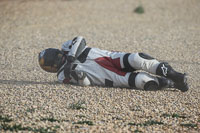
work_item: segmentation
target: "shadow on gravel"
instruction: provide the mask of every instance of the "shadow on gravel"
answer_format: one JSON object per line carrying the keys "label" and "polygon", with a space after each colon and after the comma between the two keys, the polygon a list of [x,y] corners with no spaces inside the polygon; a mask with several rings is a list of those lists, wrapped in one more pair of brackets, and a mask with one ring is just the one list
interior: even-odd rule
{"label": "shadow on gravel", "polygon": [[166,89],[156,90],[142,90],[137,88],[133,88],[133,90],[137,90],[142,91],[150,92],[163,91],[167,91],[165,92],[169,91],[174,92],[178,92],[178,90],[174,89],[168,89],[164,88]]}
{"label": "shadow on gravel", "polygon": [[21,85],[30,85],[28,84],[32,85],[35,84],[39,84],[48,85],[46,84],[51,85],[60,84],[60,83],[56,81],[50,82],[43,82],[31,81],[27,81],[21,80],[23,81],[15,80],[4,80],[0,79],[0,84],[6,84]]}
{"label": "shadow on gravel", "polygon": [[[61,84],[57,81],[49,82],[51,81],[47,82],[43,82],[31,81],[27,81],[21,80],[23,81],[15,80],[4,80],[0,79],[0,84],[5,84],[20,85],[30,85],[28,84],[32,85],[36,84],[49,85],[54,85]],[[135,88],[130,88],[134,90],[147,91],[170,91],[175,92],[179,90],[166,89],[160,90],[143,90]],[[118,89],[131,89],[129,88],[115,88]],[[101,87],[100,85],[99,87]]]}

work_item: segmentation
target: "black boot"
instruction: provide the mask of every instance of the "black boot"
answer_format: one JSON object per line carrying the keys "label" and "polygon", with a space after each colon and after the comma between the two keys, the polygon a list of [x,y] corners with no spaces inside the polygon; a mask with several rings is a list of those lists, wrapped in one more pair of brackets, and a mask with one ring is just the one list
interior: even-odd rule
{"label": "black boot", "polygon": [[187,83],[187,78],[185,73],[183,74],[182,75],[182,80],[178,82],[176,82],[174,87],[182,91],[183,92],[184,92],[188,91],[189,87]]}
{"label": "black boot", "polygon": [[186,92],[189,88],[187,82],[186,74],[184,74],[177,72],[167,63],[160,63],[158,67],[157,66],[156,74],[162,76],[163,76],[173,81],[174,83],[174,88],[176,88],[182,91],[182,92]]}
{"label": "black boot", "polygon": [[174,82],[172,80],[162,77],[157,77],[159,82],[159,87],[160,89],[167,88],[174,88],[175,86]]}

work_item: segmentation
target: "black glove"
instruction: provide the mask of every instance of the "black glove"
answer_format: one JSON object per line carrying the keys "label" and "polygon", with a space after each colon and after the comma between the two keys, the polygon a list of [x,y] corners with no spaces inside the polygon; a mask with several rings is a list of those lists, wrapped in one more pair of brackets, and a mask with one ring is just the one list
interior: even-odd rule
{"label": "black glove", "polygon": [[67,60],[70,64],[71,63],[75,61],[75,57],[71,56],[67,56]]}
{"label": "black glove", "polygon": [[70,79],[70,76],[72,67],[72,63],[68,62],[67,62],[64,67],[64,72],[65,78]]}

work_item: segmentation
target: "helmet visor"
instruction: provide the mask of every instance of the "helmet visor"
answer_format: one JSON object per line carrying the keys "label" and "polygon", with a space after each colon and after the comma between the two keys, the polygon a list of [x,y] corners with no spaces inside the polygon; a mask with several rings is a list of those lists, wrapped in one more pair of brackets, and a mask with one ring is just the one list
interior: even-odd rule
{"label": "helmet visor", "polygon": [[57,49],[47,49],[39,53],[39,63],[42,69],[48,72],[56,73],[59,70],[63,63],[64,54],[59,50]]}

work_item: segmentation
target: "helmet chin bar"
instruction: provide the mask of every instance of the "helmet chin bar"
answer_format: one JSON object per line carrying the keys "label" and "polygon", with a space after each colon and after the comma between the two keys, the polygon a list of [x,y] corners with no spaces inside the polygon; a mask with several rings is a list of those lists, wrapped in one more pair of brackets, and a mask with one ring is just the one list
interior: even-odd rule
{"label": "helmet chin bar", "polygon": [[58,71],[57,68],[49,66],[45,66],[41,67],[42,69],[48,72],[55,73]]}
{"label": "helmet chin bar", "polygon": [[54,65],[56,65],[57,71],[60,69],[63,64],[65,64],[66,60],[66,55],[64,54],[63,53],[60,57],[58,54],[58,59],[56,61]]}
{"label": "helmet chin bar", "polygon": [[65,58],[64,55],[65,57],[64,53],[59,50],[59,49],[50,48],[45,50],[44,49],[44,53],[43,50],[40,54],[39,52],[39,64],[42,69],[48,72],[55,73],[56,73],[65,62]]}

